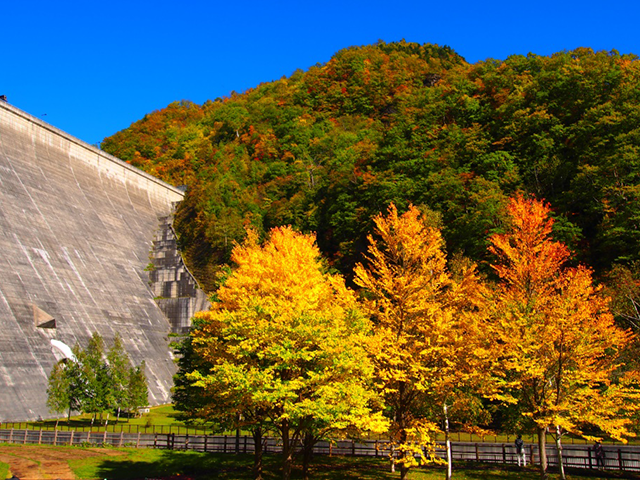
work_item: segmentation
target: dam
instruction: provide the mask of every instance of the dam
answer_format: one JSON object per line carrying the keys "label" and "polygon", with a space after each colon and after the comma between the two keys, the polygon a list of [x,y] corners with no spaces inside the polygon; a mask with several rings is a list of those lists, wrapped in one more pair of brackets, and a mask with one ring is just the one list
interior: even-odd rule
{"label": "dam", "polygon": [[148,271],[154,256],[152,250],[159,229],[171,216],[176,203],[183,199],[183,192],[80,140],[0,100],[0,422],[52,417],[46,406],[47,377],[61,354],[52,344],[85,347],[91,335],[97,331],[104,338],[108,349],[116,333],[120,335],[129,356],[135,365],[145,360],[150,405],[170,403],[170,389],[175,368],[169,343],[172,324],[154,300],[154,289]]}

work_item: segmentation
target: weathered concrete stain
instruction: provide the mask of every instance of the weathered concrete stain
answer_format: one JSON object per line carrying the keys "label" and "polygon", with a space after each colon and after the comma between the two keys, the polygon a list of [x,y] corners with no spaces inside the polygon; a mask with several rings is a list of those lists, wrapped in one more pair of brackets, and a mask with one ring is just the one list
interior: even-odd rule
{"label": "weathered concrete stain", "polygon": [[[46,407],[47,376],[56,360],[49,340],[56,339],[70,345],[85,344],[93,332],[98,331],[109,344],[118,332],[135,364],[146,360],[151,404],[169,402],[174,366],[168,344],[170,324],[155,303],[145,268],[149,262],[149,254],[160,219],[170,215],[174,204],[183,198],[182,192],[0,100],[0,420],[20,420],[51,416]],[[39,328],[34,321],[35,310],[55,318],[55,328]]]}
{"label": "weathered concrete stain", "polygon": [[186,334],[191,326],[191,319],[196,312],[209,309],[210,305],[208,299],[186,267],[178,250],[176,237],[171,224],[172,216],[163,218],[155,236],[149,266],[149,276],[152,290],[155,296],[155,301],[171,323],[173,332],[179,334]]}

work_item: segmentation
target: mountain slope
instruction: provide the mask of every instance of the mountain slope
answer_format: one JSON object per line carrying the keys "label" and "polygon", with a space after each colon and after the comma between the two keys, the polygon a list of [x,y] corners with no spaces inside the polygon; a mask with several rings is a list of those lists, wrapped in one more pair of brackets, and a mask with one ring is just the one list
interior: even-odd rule
{"label": "mountain slope", "polygon": [[532,55],[469,64],[448,47],[404,43],[380,44],[348,48],[337,53],[327,64],[202,105],[179,101],[151,114],[101,143],[103,149],[175,185],[188,184],[188,193],[177,214],[176,225],[188,262],[205,286],[211,290],[234,242],[241,239],[248,224],[263,232],[276,225],[291,224],[302,230],[318,232],[318,244],[332,266],[348,274],[361,257],[372,217],[393,201],[402,209],[413,202],[441,224],[449,252],[460,252],[482,262],[486,254],[486,237],[501,228],[506,199],[519,189],[551,203],[556,219],[555,236],[571,245],[577,259],[602,272],[615,263],[639,259],[640,231],[640,66],[636,56],[580,49],[547,57]]}

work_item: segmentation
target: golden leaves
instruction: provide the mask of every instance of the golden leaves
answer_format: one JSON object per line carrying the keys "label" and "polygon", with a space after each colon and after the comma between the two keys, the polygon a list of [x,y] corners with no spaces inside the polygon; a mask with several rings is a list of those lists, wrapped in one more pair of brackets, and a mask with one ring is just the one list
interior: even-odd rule
{"label": "golden leaves", "polygon": [[434,433],[439,431],[439,413],[426,419],[425,411],[441,412],[444,404],[451,400],[460,403],[472,400],[473,394],[495,394],[487,369],[490,365],[488,338],[483,331],[485,289],[481,284],[473,264],[462,259],[456,259],[454,275],[447,270],[443,239],[438,229],[428,226],[419,210],[412,206],[401,216],[392,203],[386,216],[378,215],[374,220],[376,228],[374,234],[369,236],[368,266],[356,265],[354,282],[367,290],[363,305],[373,321],[374,335],[368,340],[368,349],[376,369],[376,382],[393,410],[395,419],[391,434],[397,438],[395,446],[407,468],[415,463],[414,454],[424,447],[432,448]]}
{"label": "golden leaves", "polygon": [[599,289],[594,287],[590,270],[584,267],[567,268],[563,265],[569,255],[566,246],[552,240],[548,206],[539,201],[519,196],[511,200],[509,207],[511,223],[508,233],[491,237],[491,251],[498,256],[499,262],[494,268],[501,278],[495,301],[494,329],[502,347],[503,364],[513,384],[520,389],[520,406],[522,414],[530,418],[540,427],[555,426],[579,434],[584,423],[595,425],[612,435],[620,436],[628,422],[620,417],[620,406],[628,403],[628,392],[612,384],[613,373],[619,366],[618,352],[629,342],[630,335],[616,326],[608,307],[608,300],[599,295]]}

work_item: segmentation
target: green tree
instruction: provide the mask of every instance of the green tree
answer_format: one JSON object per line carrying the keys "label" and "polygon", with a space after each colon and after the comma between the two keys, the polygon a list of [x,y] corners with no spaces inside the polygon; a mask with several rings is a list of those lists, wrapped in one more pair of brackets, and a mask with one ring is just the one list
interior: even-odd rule
{"label": "green tree", "polygon": [[[311,443],[336,431],[381,431],[387,427],[380,414],[374,409],[377,398],[370,385],[373,371],[363,346],[369,327],[367,320],[359,313],[355,299],[340,277],[326,274],[312,236],[297,233],[290,228],[278,228],[271,231],[269,239],[261,246],[255,233],[250,231],[247,241],[234,249],[232,258],[237,267],[217,292],[220,301],[212,311],[198,314],[201,327],[193,333],[193,348],[211,367],[207,374],[195,371],[191,378],[208,392],[208,398],[220,398],[220,406],[245,405],[242,414],[252,419],[257,413],[259,418],[253,426],[279,432],[283,446],[283,479],[290,479],[295,444],[306,436]],[[214,416],[216,408],[214,403],[209,408]]]}
{"label": "green tree", "polygon": [[128,387],[131,365],[130,360],[125,350],[119,334],[116,334],[112,345],[108,352],[106,358],[108,363],[109,373],[109,377],[111,382],[112,406],[117,410],[117,420],[119,420],[121,410],[128,406],[128,398],[130,391]]}
{"label": "green tree", "polygon": [[140,407],[148,405],[148,384],[145,371],[146,365],[145,361],[142,361],[140,365],[136,367],[131,367],[129,371],[127,388],[126,405],[130,412],[136,412]]}
{"label": "green tree", "polygon": [[87,347],[81,351],[78,357],[78,362],[81,367],[83,380],[85,384],[85,394],[81,402],[81,406],[83,412],[92,414],[92,423],[98,413],[102,419],[102,414],[108,410],[113,403],[113,386],[110,374],[109,366],[106,362],[104,339],[95,331],[88,343]]}
{"label": "green tree", "polygon": [[132,366],[128,356],[124,350],[120,337],[116,335],[112,346],[106,354],[104,340],[98,333],[94,333],[84,349],[77,345],[73,348],[74,358],[55,364],[49,376],[47,404],[52,412],[69,411],[69,418],[72,410],[93,414],[92,424],[97,414],[117,410],[119,415],[120,409],[134,410],[148,404],[148,390],[146,376],[144,370],[144,362],[138,367]]}
{"label": "green tree", "polygon": [[72,374],[68,372],[68,368],[73,368],[73,366],[67,366],[67,362],[63,360],[55,364],[48,378],[47,399],[47,405],[50,411],[54,413],[61,413],[68,410],[68,420],[70,417],[71,411],[78,407],[76,399],[72,395],[71,382]]}

